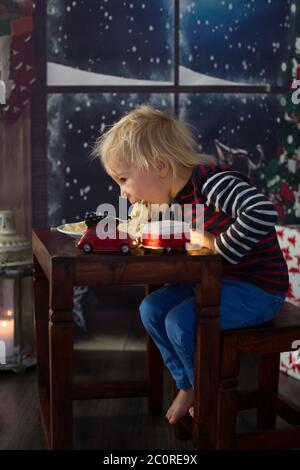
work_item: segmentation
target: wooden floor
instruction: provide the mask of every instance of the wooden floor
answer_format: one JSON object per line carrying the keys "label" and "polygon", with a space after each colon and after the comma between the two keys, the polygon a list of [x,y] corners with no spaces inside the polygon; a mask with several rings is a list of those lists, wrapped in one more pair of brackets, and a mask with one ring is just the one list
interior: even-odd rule
{"label": "wooden floor", "polygon": [[[74,415],[75,449],[82,449],[187,449],[192,447],[190,442],[176,441],[171,427],[164,416],[148,416],[146,398],[125,398],[121,399],[108,399],[74,402]],[[36,372],[34,368],[21,375],[16,375],[12,373],[0,373],[1,384],[0,393],[1,412],[0,425],[0,449],[44,449],[45,445],[38,413],[38,404],[36,384]],[[77,377],[86,378],[91,371],[100,378],[119,378],[126,377],[132,379],[142,377],[144,366],[144,354],[139,351],[102,351],[98,353],[93,351],[75,353],[75,360],[80,368],[84,364],[84,372],[76,373]],[[166,375],[166,390],[164,408],[168,407],[170,392],[170,381]]]}
{"label": "wooden floor", "polygon": [[[140,322],[136,307],[137,303],[143,296],[143,291],[137,288],[133,293],[121,289],[116,297],[108,290],[100,294],[101,302],[101,310],[94,293],[90,293],[89,305],[91,309],[88,316],[86,334],[75,328],[75,348],[74,352],[76,372],[76,379],[85,379],[90,376],[100,379],[142,379],[145,369],[145,334]],[[146,398],[121,399],[108,399],[74,402],[74,448],[106,450],[127,449],[131,450],[146,449],[192,449],[192,441],[178,441],[174,436],[173,429],[164,415],[151,417],[147,413]],[[0,372],[0,449],[45,449],[45,442],[39,417],[35,366],[19,376],[11,372]],[[292,401],[300,403],[300,381],[281,375],[280,388]],[[241,377],[241,388],[253,387],[256,379],[255,368],[255,360],[244,359]],[[255,416],[252,410],[241,414],[237,429],[247,431],[253,429]],[[164,414],[171,402],[171,381],[168,371],[165,369]]]}

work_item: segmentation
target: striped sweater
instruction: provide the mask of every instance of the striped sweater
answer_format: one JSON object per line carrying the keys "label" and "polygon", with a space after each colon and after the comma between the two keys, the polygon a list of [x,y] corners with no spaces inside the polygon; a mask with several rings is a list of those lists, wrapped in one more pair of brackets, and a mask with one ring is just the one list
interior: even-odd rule
{"label": "striped sweater", "polygon": [[[272,203],[252,185],[247,176],[239,172],[225,166],[197,164],[194,168],[191,177],[185,185],[177,194],[173,201],[181,205],[188,204],[204,204],[204,230],[215,234],[215,249],[222,256],[223,277],[253,284],[270,293],[285,295],[288,290],[288,269],[278,242],[275,226],[277,219],[277,213]],[[192,224],[195,228],[196,219],[193,215]],[[196,207],[192,212],[196,214]]]}

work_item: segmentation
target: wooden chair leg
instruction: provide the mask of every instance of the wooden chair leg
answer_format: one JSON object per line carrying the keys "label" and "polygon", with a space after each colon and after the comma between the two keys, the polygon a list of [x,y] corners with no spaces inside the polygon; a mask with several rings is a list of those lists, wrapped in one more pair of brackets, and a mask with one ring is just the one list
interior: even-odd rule
{"label": "wooden chair leg", "polygon": [[258,399],[257,422],[257,430],[270,429],[274,429],[276,426],[276,408],[278,389],[279,375],[280,353],[274,353],[272,354],[265,354],[260,356],[258,370]]}
{"label": "wooden chair leg", "polygon": [[198,322],[197,340],[195,358],[195,378],[194,401],[193,436],[193,442],[195,449],[211,450],[216,448],[217,401],[218,382],[220,354],[220,347],[218,333],[219,323],[219,319],[211,317],[208,321],[204,320]]}
{"label": "wooden chair leg", "polygon": [[223,343],[221,364],[220,383],[218,391],[218,404],[217,427],[217,449],[232,449],[234,446],[234,438],[236,427],[238,408],[238,378],[240,367],[240,360],[236,338],[224,338]]}

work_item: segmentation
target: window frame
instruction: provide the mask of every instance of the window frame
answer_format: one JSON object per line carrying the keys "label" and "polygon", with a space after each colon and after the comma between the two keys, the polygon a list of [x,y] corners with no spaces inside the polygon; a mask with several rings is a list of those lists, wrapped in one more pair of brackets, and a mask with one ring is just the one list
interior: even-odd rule
{"label": "window frame", "polygon": [[105,86],[47,86],[47,0],[36,0],[36,6],[33,16],[33,42],[35,49],[35,58],[37,79],[31,102],[31,116],[32,128],[31,132],[32,154],[32,205],[33,227],[47,226],[47,214],[48,210],[47,199],[47,95],[53,93],[141,93],[167,93],[173,95],[174,109],[174,117],[179,118],[179,100],[180,94],[189,93],[222,93],[226,94],[235,93],[252,94],[250,93],[274,94],[278,95],[286,92],[290,89],[286,86],[252,85],[244,85],[240,86],[234,85],[204,85],[192,86],[179,84],[179,57],[180,51],[179,44],[180,22],[180,0],[173,0],[174,6],[174,81],[173,85],[131,86],[123,85]]}

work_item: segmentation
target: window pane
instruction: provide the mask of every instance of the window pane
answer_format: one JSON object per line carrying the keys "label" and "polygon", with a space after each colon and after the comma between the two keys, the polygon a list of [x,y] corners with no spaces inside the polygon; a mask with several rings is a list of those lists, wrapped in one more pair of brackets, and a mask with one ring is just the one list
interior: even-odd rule
{"label": "window pane", "polygon": [[290,81],[290,62],[291,56],[294,52],[295,34],[295,22],[296,2],[292,0],[226,0],[220,1],[204,0],[198,1],[180,0],[180,85],[222,85],[245,84],[251,85],[268,84],[280,86],[288,85]]}
{"label": "window pane", "polygon": [[184,94],[180,96],[180,118],[194,126],[200,150],[216,156],[218,161],[249,175],[253,184],[266,194],[274,205],[278,213],[278,221],[282,224],[300,224],[300,165],[299,161],[300,135],[297,126],[297,115],[295,111],[296,105],[292,105],[290,92],[285,95],[255,94],[198,94]]}
{"label": "window pane", "polygon": [[174,12],[173,0],[158,0],[154,2],[150,0],[132,0],[128,1],[118,0],[87,0],[83,1],[61,0],[48,0],[48,26],[48,85],[128,85],[173,84],[173,34]]}
{"label": "window pane", "polygon": [[89,211],[95,211],[100,203],[112,203],[118,209],[119,186],[104,172],[98,160],[91,161],[89,157],[93,145],[96,139],[104,129],[106,125],[110,125],[136,106],[142,103],[148,103],[156,107],[173,113],[173,96],[169,94],[114,94],[48,94],[48,222],[50,226],[56,226],[68,222],[83,220],[85,213]]}

